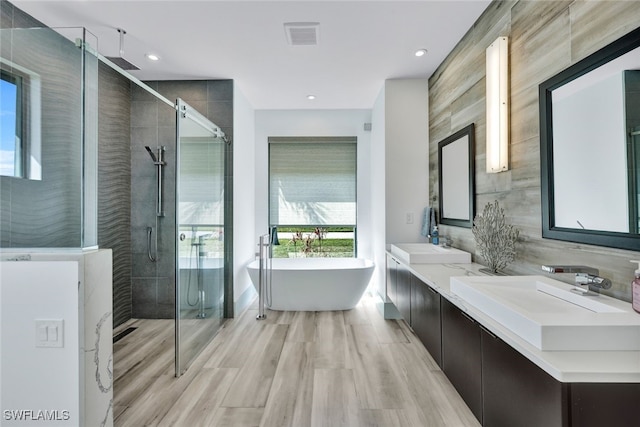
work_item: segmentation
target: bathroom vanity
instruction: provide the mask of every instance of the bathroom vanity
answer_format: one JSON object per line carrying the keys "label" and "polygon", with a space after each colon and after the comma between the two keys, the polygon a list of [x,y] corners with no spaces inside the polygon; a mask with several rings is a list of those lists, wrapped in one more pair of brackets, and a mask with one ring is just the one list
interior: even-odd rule
{"label": "bathroom vanity", "polygon": [[388,253],[387,278],[388,296],[481,423],[485,426],[558,426],[563,427],[628,426],[638,419],[634,411],[640,398],[640,350],[542,350],[452,291],[451,277],[486,277],[480,271],[481,265],[473,263],[461,264],[418,264],[405,262],[394,254]]}

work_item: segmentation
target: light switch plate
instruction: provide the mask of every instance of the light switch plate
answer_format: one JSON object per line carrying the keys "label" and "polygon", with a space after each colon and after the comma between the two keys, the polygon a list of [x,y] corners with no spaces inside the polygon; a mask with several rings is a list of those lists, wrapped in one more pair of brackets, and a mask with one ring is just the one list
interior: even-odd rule
{"label": "light switch plate", "polygon": [[414,220],[414,216],[413,212],[407,212],[406,215],[406,224],[413,224]]}
{"label": "light switch plate", "polygon": [[57,347],[59,348],[64,347],[64,323],[63,319],[35,319],[35,343],[36,347]]}

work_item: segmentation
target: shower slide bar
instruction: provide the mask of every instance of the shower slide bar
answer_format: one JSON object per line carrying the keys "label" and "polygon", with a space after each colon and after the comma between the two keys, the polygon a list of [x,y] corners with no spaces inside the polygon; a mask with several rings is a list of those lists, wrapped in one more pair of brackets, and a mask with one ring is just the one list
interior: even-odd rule
{"label": "shower slide bar", "polygon": [[257,320],[262,320],[266,319],[266,314],[264,313],[265,305],[265,290],[269,277],[269,268],[268,261],[270,257],[270,245],[271,237],[270,233],[259,236],[259,250],[258,254],[259,258],[259,284],[258,288],[259,300]]}
{"label": "shower slide bar", "polygon": [[164,154],[166,150],[166,146],[161,146],[157,148],[157,156],[154,154],[149,146],[144,146],[157,168],[157,200],[156,217],[164,217],[163,202],[163,187],[162,168],[167,164],[164,160]]}

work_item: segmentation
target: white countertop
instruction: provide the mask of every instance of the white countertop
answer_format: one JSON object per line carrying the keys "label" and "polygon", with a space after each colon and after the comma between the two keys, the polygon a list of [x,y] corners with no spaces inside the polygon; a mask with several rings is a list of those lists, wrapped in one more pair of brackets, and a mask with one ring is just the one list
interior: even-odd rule
{"label": "white countertop", "polygon": [[468,304],[458,296],[450,292],[450,278],[454,276],[474,276],[485,275],[478,270],[485,267],[475,263],[469,264],[406,264],[414,275],[435,289],[444,297],[477,321],[494,334],[526,357],[557,380],[561,382],[583,382],[640,383],[640,351],[541,351],[514,333],[504,326]]}

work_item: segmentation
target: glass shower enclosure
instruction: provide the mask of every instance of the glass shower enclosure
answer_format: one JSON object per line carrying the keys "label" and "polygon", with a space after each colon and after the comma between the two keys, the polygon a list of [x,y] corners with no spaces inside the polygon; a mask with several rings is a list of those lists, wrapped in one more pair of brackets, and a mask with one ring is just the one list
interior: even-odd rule
{"label": "glass shower enclosure", "polygon": [[84,28],[1,28],[0,34],[0,160],[0,249],[12,248],[45,250],[51,248],[74,250],[92,248],[97,246],[97,193],[98,75],[97,38]]}
{"label": "glass shower enclosure", "polygon": [[176,376],[180,376],[199,353],[211,340],[224,321],[224,253],[224,231],[225,137],[220,129],[182,100],[177,99],[177,128],[176,173],[177,180],[176,205],[176,228],[178,235],[176,242],[177,263],[176,280]]}

